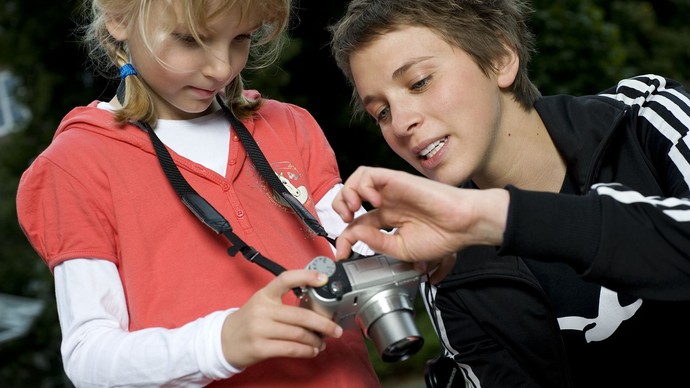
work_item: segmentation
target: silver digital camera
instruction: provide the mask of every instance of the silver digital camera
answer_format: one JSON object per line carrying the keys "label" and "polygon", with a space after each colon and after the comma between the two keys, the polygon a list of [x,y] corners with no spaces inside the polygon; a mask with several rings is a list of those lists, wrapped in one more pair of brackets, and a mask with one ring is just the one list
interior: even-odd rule
{"label": "silver digital camera", "polygon": [[344,328],[359,328],[373,343],[382,360],[386,362],[395,362],[405,360],[422,348],[424,341],[414,320],[414,303],[419,285],[421,274],[413,268],[413,264],[405,262],[383,255],[374,255],[335,261],[325,256],[317,256],[307,265],[307,269],[316,270],[328,276],[329,280],[324,286],[317,288],[308,288],[300,300],[303,306],[330,317]]}

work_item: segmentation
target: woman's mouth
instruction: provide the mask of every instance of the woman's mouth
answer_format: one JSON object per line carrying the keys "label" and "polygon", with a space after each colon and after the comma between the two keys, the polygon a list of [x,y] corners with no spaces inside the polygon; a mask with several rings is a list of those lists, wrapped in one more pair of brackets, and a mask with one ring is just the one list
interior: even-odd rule
{"label": "woman's mouth", "polygon": [[420,157],[427,160],[433,157],[436,153],[442,149],[449,137],[445,137],[430,144],[422,150],[419,154]]}

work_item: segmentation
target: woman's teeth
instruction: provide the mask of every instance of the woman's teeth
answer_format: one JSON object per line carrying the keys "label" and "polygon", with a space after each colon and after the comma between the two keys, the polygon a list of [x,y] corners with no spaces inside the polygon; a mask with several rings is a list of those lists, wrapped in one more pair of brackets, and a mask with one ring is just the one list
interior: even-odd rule
{"label": "woman's teeth", "polygon": [[447,137],[446,137],[435,142],[426,147],[425,149],[420,152],[420,157],[427,159],[428,159],[434,156],[443,146],[447,140]]}

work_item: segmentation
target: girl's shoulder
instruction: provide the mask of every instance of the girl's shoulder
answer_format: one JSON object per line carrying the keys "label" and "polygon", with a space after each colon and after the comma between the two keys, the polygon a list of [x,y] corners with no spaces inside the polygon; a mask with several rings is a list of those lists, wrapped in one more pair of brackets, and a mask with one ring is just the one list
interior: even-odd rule
{"label": "girl's shoulder", "polygon": [[[268,124],[273,125],[303,126],[320,128],[312,114],[305,108],[294,103],[279,100],[275,99],[262,97],[262,105],[253,117],[255,124],[259,121],[266,121]],[[247,91],[251,93],[256,91]]]}

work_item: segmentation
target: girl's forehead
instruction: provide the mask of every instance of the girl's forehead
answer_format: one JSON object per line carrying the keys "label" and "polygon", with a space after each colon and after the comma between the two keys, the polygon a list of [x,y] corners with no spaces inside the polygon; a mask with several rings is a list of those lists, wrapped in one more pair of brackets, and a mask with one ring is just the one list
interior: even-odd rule
{"label": "girl's forehead", "polygon": [[267,19],[268,5],[271,1],[259,0],[186,0],[184,1],[152,1],[148,17],[150,21],[169,26],[176,26],[193,25],[202,27],[220,18],[224,18],[231,14],[236,19],[238,24],[247,22],[254,23]]}
{"label": "girl's forehead", "polygon": [[218,8],[219,2],[210,2],[217,3],[216,7],[211,8],[208,1],[201,0],[194,2],[186,0],[182,1],[169,1],[151,0],[139,15],[136,24],[137,33],[152,50],[159,44],[163,42],[172,31],[202,33],[209,28],[209,24],[217,15],[221,15],[222,8]]}

